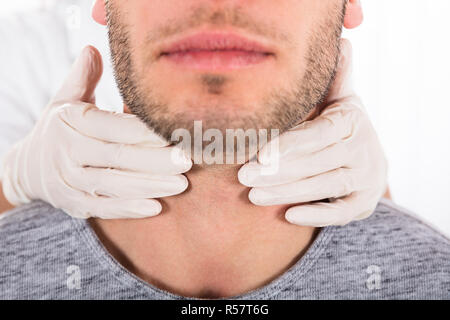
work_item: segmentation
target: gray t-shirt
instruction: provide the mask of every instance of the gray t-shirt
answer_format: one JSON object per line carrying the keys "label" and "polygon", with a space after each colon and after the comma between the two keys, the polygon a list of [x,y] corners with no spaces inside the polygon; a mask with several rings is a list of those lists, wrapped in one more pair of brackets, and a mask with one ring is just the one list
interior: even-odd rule
{"label": "gray t-shirt", "polygon": [[[450,241],[446,238],[389,201],[383,199],[370,219],[355,222],[343,227],[331,227],[323,228],[314,242],[304,256],[286,272],[274,281],[261,288],[234,298],[241,299],[450,299]],[[156,288],[141,280],[122,267],[105,249],[86,221],[72,218],[43,202],[35,202],[6,214],[0,221],[0,299],[180,299],[184,298]]]}

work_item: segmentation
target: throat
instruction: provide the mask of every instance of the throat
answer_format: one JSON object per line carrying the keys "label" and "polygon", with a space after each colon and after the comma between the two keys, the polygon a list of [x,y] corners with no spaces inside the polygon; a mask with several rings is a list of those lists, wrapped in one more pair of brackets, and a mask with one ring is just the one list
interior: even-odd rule
{"label": "throat", "polygon": [[189,176],[191,188],[181,195],[163,199],[163,213],[156,217],[138,220],[90,220],[91,225],[109,252],[128,270],[149,283],[164,290],[187,297],[208,298],[221,298],[235,296],[258,288],[268,283],[283,273],[303,255],[313,240],[317,232],[314,228],[296,226],[288,223],[284,218],[285,206],[269,207],[257,207],[250,203],[247,198],[248,190],[237,182],[237,174],[228,176],[221,173],[219,179],[199,175]]}

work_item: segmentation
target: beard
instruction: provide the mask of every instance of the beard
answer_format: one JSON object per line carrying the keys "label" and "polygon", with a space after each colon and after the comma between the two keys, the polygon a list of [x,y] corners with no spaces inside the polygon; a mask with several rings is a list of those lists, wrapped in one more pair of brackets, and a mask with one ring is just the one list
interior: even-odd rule
{"label": "beard", "polygon": [[[305,72],[298,71],[288,89],[274,88],[261,99],[261,104],[256,109],[239,105],[233,112],[221,105],[197,106],[186,100],[186,111],[179,111],[179,108],[172,108],[157,97],[157,93],[145,86],[145,81],[137,71],[132,54],[134,49],[130,45],[129,28],[122,18],[113,1],[106,1],[109,42],[116,81],[124,102],[132,113],[136,115],[152,130],[171,143],[172,133],[178,129],[184,129],[194,134],[194,121],[201,120],[205,129],[218,129],[224,133],[226,129],[237,128],[245,130],[249,129],[270,131],[275,129],[282,133],[306,120],[325,99],[336,73],[340,49],[340,40],[347,0],[333,8],[312,30],[309,36]],[[211,25],[223,25],[246,28],[252,25],[239,9],[210,10],[199,7],[190,17],[186,25],[172,28],[168,25],[165,29],[167,34],[174,34],[188,27],[193,27],[207,23]],[[218,93],[226,77],[218,75],[202,75],[201,82],[207,87],[210,94]],[[251,30],[264,30],[255,25]],[[250,112],[245,112],[241,110],[257,110]],[[269,33],[270,29],[264,29]]]}

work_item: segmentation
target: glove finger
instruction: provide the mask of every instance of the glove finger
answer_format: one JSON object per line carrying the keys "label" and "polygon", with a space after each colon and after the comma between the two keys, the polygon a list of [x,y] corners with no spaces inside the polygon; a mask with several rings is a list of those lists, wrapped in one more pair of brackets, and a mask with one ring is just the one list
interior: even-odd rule
{"label": "glove finger", "polygon": [[349,156],[348,149],[345,143],[339,143],[330,146],[320,151],[302,156],[303,157],[282,158],[275,169],[271,171],[266,166],[253,162],[248,163],[239,170],[238,177],[241,184],[250,187],[268,187],[290,183],[327,172],[338,168],[345,167]]}
{"label": "glove finger", "polygon": [[92,217],[96,217],[106,219],[139,218],[151,217],[160,213],[162,209],[161,205],[157,200],[151,199],[121,199],[98,196],[92,196],[85,192],[79,190],[64,179],[63,175],[53,176],[52,184],[56,187],[51,191],[51,197],[47,200],[56,208],[61,209],[71,216],[75,218],[87,219]]}
{"label": "glove finger", "polygon": [[323,227],[333,225],[343,225],[347,224],[359,216],[368,216],[375,211],[377,201],[380,199],[375,199],[370,192],[366,192],[356,192],[344,198],[336,200],[332,202],[320,202],[296,206],[288,209],[284,217],[291,223],[298,225],[304,226]]}
{"label": "glove finger", "polygon": [[76,207],[62,209],[68,214],[76,218],[86,219],[90,218],[111,219],[135,219],[153,217],[161,213],[162,207],[158,200],[150,199],[120,199],[104,197],[94,197],[86,194],[81,200],[83,201]]}
{"label": "glove finger", "polygon": [[182,175],[163,176],[153,175],[143,173],[124,171],[113,169],[108,169],[85,167],[87,168],[71,168],[64,173],[65,179],[73,187],[95,197],[100,196],[104,196],[112,198],[129,199],[142,199],[168,197],[182,193],[188,186],[188,182],[186,177]]}
{"label": "glove finger", "polygon": [[164,147],[169,145],[170,143],[152,131],[136,116],[132,114],[110,112],[110,111],[99,110],[94,104],[76,103],[60,108],[59,117],[72,128],[85,136],[106,142],[126,144],[143,144],[147,146],[158,147]]}
{"label": "glove finger", "polygon": [[322,200],[332,198],[337,198],[345,196],[355,192],[357,187],[355,179],[351,169],[344,168],[340,168],[319,175],[291,183],[277,186],[258,188],[254,188],[250,191],[249,196],[250,201],[255,205],[266,206],[292,204],[296,204]]}
{"label": "glove finger", "polygon": [[94,103],[95,101],[95,90],[103,72],[103,67],[102,58],[97,49],[91,46],[87,46],[82,51],[78,58],[74,63],[70,72],[62,86],[58,91],[53,99],[54,102],[61,101],[80,101]]}
{"label": "glove finger", "polygon": [[113,168],[119,170],[129,171],[160,175],[175,175],[184,173],[190,170],[192,166],[192,160],[177,147],[173,146],[161,148],[157,147],[149,147],[141,145],[135,145],[107,143],[81,135],[70,127],[67,133],[71,136],[67,139],[73,142],[68,147],[68,156],[80,167]]}
{"label": "glove finger", "polygon": [[100,144],[96,146],[93,142],[85,149],[86,153],[83,154],[83,159],[79,159],[82,165],[101,168],[112,168],[122,170],[163,175],[173,175],[185,173],[192,167],[192,161],[186,158],[174,159],[174,156],[177,152],[176,147],[156,148],[145,148],[138,146],[111,144]]}
{"label": "glove finger", "polygon": [[267,165],[271,164],[274,159],[273,157],[278,156],[280,160],[289,158],[298,157],[319,151],[327,147],[346,139],[352,135],[352,131],[355,122],[359,121],[360,110],[356,105],[345,103],[331,109],[313,120],[305,122],[298,126],[284,133],[270,142],[261,149],[258,155],[258,160],[260,164]]}

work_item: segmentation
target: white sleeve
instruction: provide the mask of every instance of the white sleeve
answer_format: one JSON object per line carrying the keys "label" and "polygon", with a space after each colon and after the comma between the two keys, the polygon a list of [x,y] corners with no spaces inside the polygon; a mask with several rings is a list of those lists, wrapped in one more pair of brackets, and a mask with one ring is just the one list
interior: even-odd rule
{"label": "white sleeve", "polygon": [[67,42],[67,31],[63,17],[54,10],[48,9],[21,13],[6,17],[0,17],[0,41],[1,45],[0,56],[0,179],[2,172],[2,159],[13,144],[23,138],[33,127],[40,113],[48,103],[55,88],[64,79],[64,75],[72,61]]}

